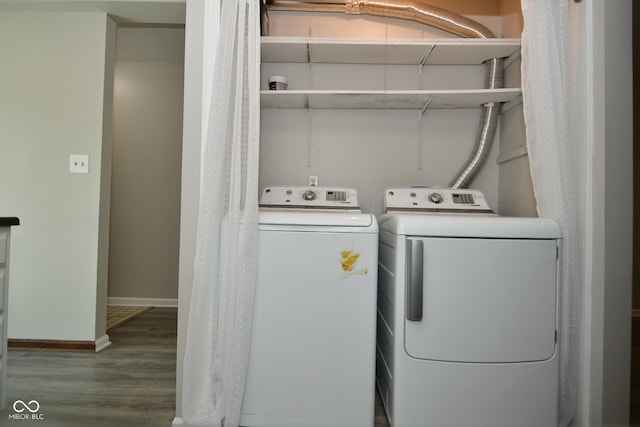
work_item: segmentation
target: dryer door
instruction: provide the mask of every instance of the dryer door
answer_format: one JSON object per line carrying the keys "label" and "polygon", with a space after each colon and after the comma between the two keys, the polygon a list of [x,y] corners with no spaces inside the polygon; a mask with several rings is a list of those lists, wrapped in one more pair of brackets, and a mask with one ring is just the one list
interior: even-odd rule
{"label": "dryer door", "polygon": [[558,252],[556,240],[491,239],[471,238],[421,238],[408,238],[408,255],[405,314],[405,347],[408,354],[414,358],[444,361],[489,363],[538,361],[550,359],[556,350],[557,299],[558,291]]}

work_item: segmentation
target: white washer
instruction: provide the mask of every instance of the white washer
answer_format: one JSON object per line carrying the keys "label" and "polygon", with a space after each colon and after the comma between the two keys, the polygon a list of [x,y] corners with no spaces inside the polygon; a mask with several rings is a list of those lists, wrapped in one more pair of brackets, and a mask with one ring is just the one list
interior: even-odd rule
{"label": "white washer", "polygon": [[258,274],[248,376],[240,421],[241,426],[353,426],[372,426],[374,417],[378,225],[374,216],[360,212],[356,190],[342,188],[297,187],[269,187],[264,190],[261,199],[258,250]]}
{"label": "white washer", "polygon": [[556,427],[558,412],[558,348],[557,344],[561,233],[556,223],[548,219],[501,217],[492,213],[480,191],[416,188],[400,188],[387,191],[385,197],[386,213],[380,217],[379,276],[377,358],[377,383],[391,427]]}

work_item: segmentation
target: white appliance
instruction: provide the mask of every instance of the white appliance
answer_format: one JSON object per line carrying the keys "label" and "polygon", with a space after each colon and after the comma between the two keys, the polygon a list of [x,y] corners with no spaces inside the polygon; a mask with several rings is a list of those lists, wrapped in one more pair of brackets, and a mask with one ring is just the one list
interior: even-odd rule
{"label": "white appliance", "polygon": [[360,212],[356,190],[344,188],[294,187],[268,187],[263,192],[260,203],[258,274],[248,375],[240,422],[241,426],[353,426],[372,426],[374,417],[378,225],[374,216]]}
{"label": "white appliance", "polygon": [[548,219],[501,217],[492,213],[481,192],[469,190],[414,188],[389,189],[385,195],[385,214],[380,217],[379,275],[377,355],[377,384],[391,427],[556,427],[558,412],[558,299],[560,287],[560,267],[561,233],[556,223]]}

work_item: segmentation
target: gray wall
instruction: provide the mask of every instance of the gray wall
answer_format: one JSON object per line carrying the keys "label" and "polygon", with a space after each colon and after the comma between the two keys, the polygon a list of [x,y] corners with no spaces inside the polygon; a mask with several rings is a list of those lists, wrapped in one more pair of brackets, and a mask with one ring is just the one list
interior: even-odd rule
{"label": "gray wall", "polygon": [[115,69],[113,165],[112,176],[108,298],[111,303],[159,303],[176,304],[178,295],[178,266],[183,93],[184,29],[173,27],[145,27],[119,27],[116,69]]}
{"label": "gray wall", "polygon": [[[26,13],[1,11],[0,16],[0,51],[3,57],[0,78],[0,216],[19,216],[22,224],[12,236],[12,266],[9,296],[9,338],[93,341],[105,337],[105,323],[108,228],[108,197],[101,197],[102,192],[108,192],[110,176],[111,76],[115,44],[115,26],[105,13]],[[69,174],[69,154],[89,154],[90,166],[88,174]]]}

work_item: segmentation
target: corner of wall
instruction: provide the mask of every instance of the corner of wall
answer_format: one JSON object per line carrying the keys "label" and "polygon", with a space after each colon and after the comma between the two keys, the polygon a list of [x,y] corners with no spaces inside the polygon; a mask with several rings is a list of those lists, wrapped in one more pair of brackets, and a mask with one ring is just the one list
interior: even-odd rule
{"label": "corner of wall", "polygon": [[112,132],[112,123],[114,75],[116,44],[116,23],[108,14],[106,18],[105,39],[104,84],[102,139],[100,170],[100,184],[98,234],[98,260],[97,264],[95,326],[95,336],[99,337],[106,333],[106,324],[107,295],[108,277],[109,229],[111,185]]}

